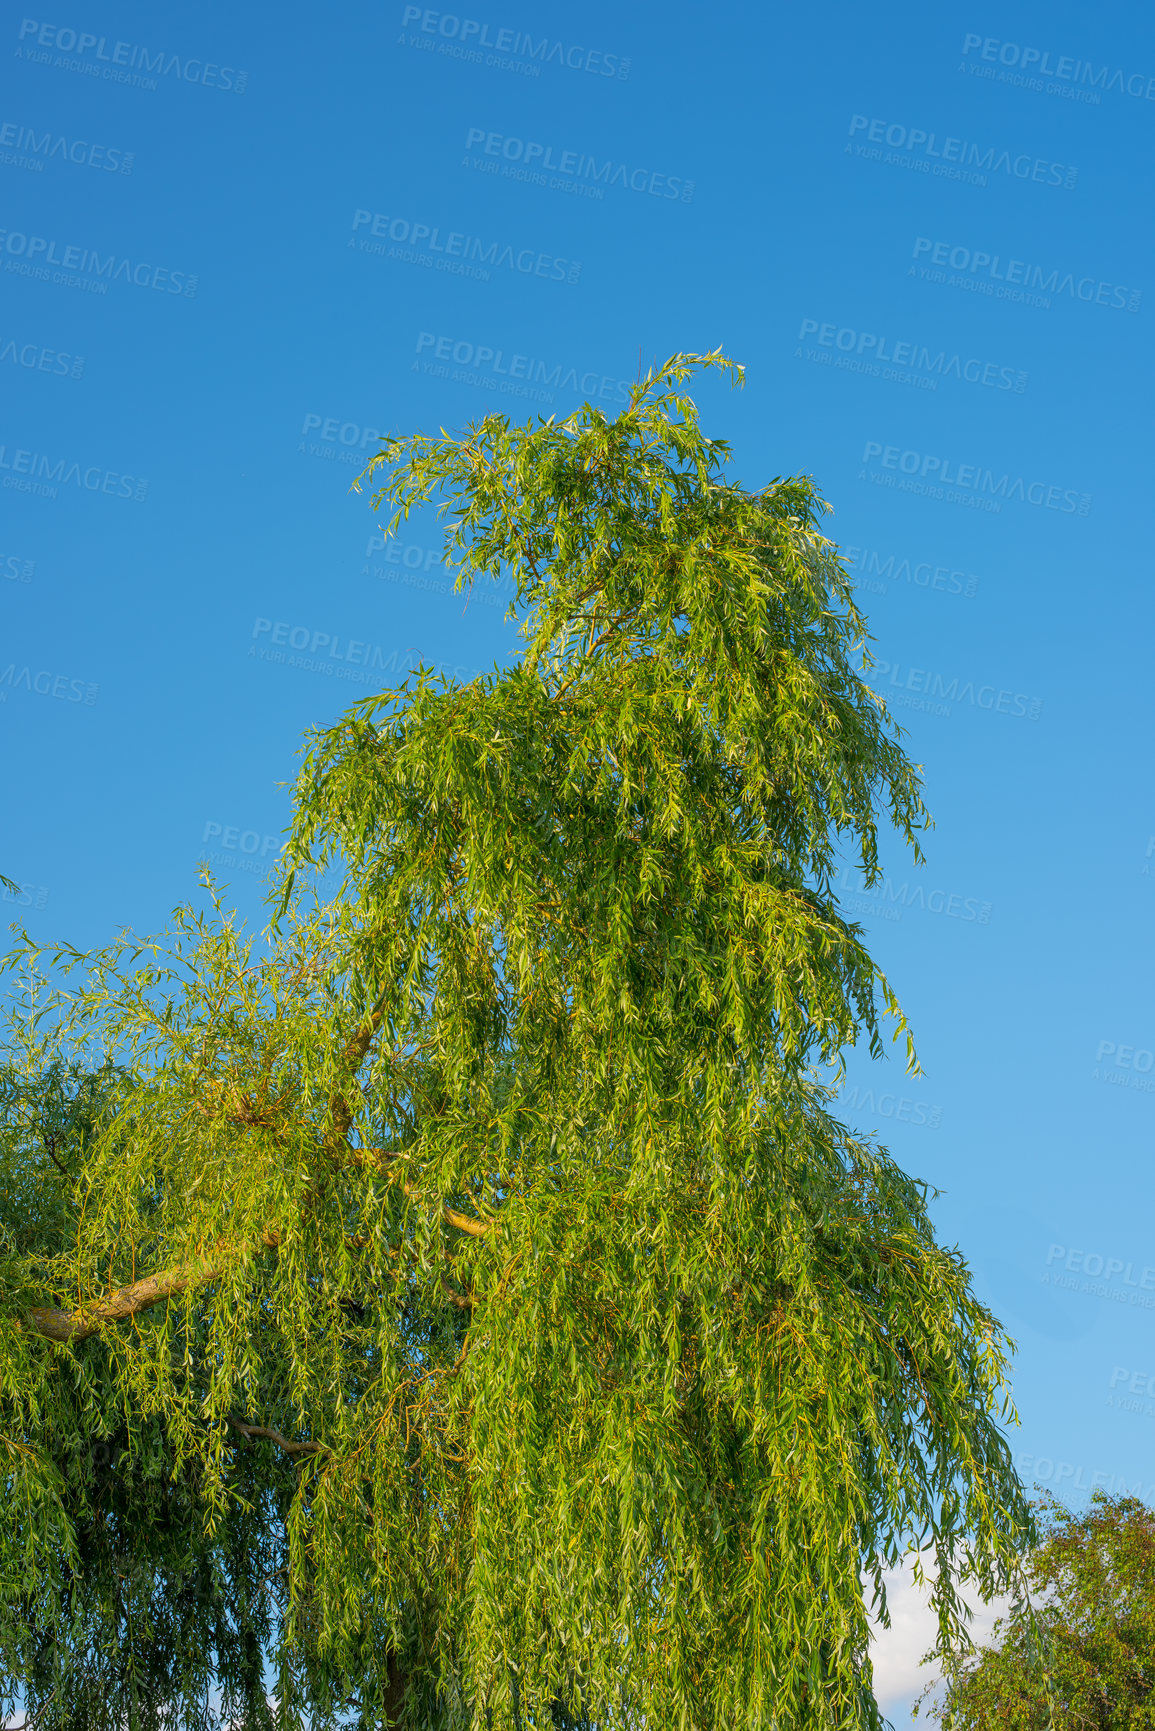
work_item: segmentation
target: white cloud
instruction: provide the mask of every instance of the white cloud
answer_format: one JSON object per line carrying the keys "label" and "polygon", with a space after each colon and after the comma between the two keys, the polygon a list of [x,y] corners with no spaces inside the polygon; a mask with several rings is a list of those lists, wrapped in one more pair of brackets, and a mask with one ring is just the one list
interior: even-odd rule
{"label": "white cloud", "polygon": [[[910,1561],[885,1574],[891,1623],[890,1629],[879,1629],[872,1644],[875,1695],[884,1714],[891,1719],[897,1731],[907,1731],[907,1727],[928,1728],[933,1724],[923,1714],[918,1721],[912,1720],[909,1709],[928,1681],[938,1675],[937,1667],[920,1665],[921,1658],[933,1647],[937,1632],[936,1620],[928,1605],[929,1584],[921,1589],[913,1582]],[[1009,1601],[1001,1599],[986,1605],[974,1600],[974,1616],[969,1628],[977,1645],[987,1641],[996,1618],[1005,1613]]]}

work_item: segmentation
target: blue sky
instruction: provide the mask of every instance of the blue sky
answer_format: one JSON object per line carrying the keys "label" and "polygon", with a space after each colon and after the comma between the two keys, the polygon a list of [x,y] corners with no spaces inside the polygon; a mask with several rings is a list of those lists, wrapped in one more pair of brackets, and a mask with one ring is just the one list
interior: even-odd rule
{"label": "blue sky", "polygon": [[1040,4],[774,8],[469,0],[459,13],[394,4],[244,9],[81,1],[67,13],[10,13],[3,27],[0,666],[6,818],[0,868],[25,888],[0,913],[83,947],[160,925],[210,854],[241,907],[256,913],[262,863],[278,845],[300,737],[419,657],[467,678],[514,647],[500,607],[448,594],[432,524],[415,524],[388,550],[353,478],[381,432],[456,428],[485,411],[565,413],[589,394],[611,407],[642,363],[720,345],[748,367],[741,394],[710,378],[698,392],[708,430],[731,439],[742,480],[811,473],[830,501],[876,640],[878,680],[924,769],[935,828],[922,873],[892,850],[880,895],[849,894],[915,1026],[926,1076],[852,1062],[845,1111],[942,1192],[937,1216],[1021,1345],[1015,1376],[1023,1473],[1081,1501],[1094,1481],[1155,1491],[1155,1066],[1149,954],[1155,902],[1148,387],[1155,285],[1148,192],[1155,140],[1155,27],[1143,9]]}

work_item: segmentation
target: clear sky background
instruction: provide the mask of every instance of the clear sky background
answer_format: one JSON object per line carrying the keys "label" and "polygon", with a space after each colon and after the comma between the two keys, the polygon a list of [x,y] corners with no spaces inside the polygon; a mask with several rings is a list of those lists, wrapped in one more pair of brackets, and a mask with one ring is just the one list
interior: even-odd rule
{"label": "clear sky background", "polygon": [[[0,34],[0,291],[0,719],[4,789],[0,869],[24,886],[0,911],[38,936],[88,946],[160,926],[210,857],[241,907],[258,915],[260,875],[280,843],[300,738],[420,659],[467,678],[515,649],[501,606],[449,593],[432,524],[416,524],[387,550],[366,501],[348,488],[381,432],[458,428],[487,410],[564,415],[590,394],[611,409],[640,364],[720,345],[749,369],[743,393],[710,379],[698,391],[708,430],[731,439],[744,482],[811,473],[835,508],[829,527],[855,565],[880,667],[937,820],[922,873],[892,849],[881,893],[846,892],[915,1025],[926,1077],[854,1060],[844,1111],[941,1192],[936,1215],[1018,1342],[1016,1452],[1024,1475],[1082,1504],[1094,1482],[1155,1497],[1155,1055],[1150,935],[1155,898],[1150,462],[1155,24],[1141,6],[815,3],[805,7],[467,0],[459,13],[355,0],[340,8],[75,2],[66,12],[8,13]],[[887,1650],[883,1692],[903,1728],[922,1627],[914,1616]]]}

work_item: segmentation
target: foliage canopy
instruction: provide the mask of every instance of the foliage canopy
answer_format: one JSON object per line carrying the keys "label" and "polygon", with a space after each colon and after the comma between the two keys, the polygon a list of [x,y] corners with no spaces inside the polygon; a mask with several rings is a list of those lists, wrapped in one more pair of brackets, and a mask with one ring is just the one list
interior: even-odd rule
{"label": "foliage canopy", "polygon": [[120,1725],[201,1725],[215,1666],[230,1714],[267,1721],[258,1653],[271,1651],[283,1717],[426,1726],[874,1727],[866,1642],[883,1568],[912,1546],[933,1553],[942,1641],[957,1635],[960,1580],[999,1591],[1033,1525],[1004,1440],[1006,1342],[955,1251],[937,1244],[923,1187],[834,1117],[818,1068],[906,1023],[833,886],[847,856],[875,878],[884,820],[916,850],[925,818],[916,772],[869,684],[864,625],[808,479],[743,490],[680,387],[710,357],[677,357],[637,386],[625,411],[517,426],[491,415],[461,435],[388,440],[369,471],[393,517],[438,508],[461,585],[511,578],[526,646],[517,662],[462,687],[417,674],[310,739],[271,929],[252,940],[220,907],[179,910],[163,938],[54,959],[66,973],[52,997],[17,1001],[8,1084],[0,1229],[0,1437],[11,1518],[0,1541],[0,1654],[45,1726]]}

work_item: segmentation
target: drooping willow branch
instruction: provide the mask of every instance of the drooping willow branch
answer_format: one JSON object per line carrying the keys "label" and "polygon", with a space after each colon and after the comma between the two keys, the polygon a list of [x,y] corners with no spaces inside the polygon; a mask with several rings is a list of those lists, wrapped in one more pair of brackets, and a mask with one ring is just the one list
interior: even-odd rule
{"label": "drooping willow branch", "polygon": [[[212,1282],[224,1274],[228,1262],[220,1257],[205,1257],[142,1278],[117,1289],[104,1298],[69,1310],[52,1307],[38,1307],[28,1311],[27,1322],[31,1328],[49,1339],[63,1343],[87,1339],[109,1324],[127,1320],[189,1290]],[[273,1249],[280,1243],[280,1233],[270,1227],[262,1236],[259,1249]],[[247,1247],[241,1246],[238,1253],[243,1254]]]}
{"label": "drooping willow branch", "polygon": [[[175,1266],[120,1287],[103,1298],[68,1310],[50,1306],[32,1308],[27,1315],[28,1326],[44,1337],[62,1343],[86,1340],[109,1324],[122,1322],[195,1288],[209,1284],[223,1276],[232,1257],[220,1256],[203,1258]],[[446,1223],[474,1237],[486,1236],[493,1224],[466,1215],[444,1203],[441,1212]],[[232,1256],[276,1248],[281,1242],[280,1229],[269,1226],[255,1246],[239,1245]],[[445,1289],[447,1295],[460,1307],[471,1307],[473,1302]],[[406,1181],[402,1187],[408,1197],[417,1195],[416,1187]],[[360,1241],[350,1241],[358,1248],[365,1247]]]}
{"label": "drooping willow branch", "polygon": [[[180,1264],[122,1286],[101,1299],[67,1310],[52,1306],[35,1307],[27,1313],[27,1325],[42,1336],[62,1344],[86,1340],[110,1324],[126,1321],[172,1298],[223,1277],[230,1257],[222,1254]],[[355,1164],[390,1163],[398,1157],[392,1150],[350,1147],[347,1138],[354,1117],[345,1096],[336,1089],[330,1097],[328,1115],[343,1158]],[[384,1000],[378,1000],[362,1028],[348,1041],[344,1054],[345,1063],[354,1073],[367,1054],[384,1013]],[[493,1223],[478,1220],[444,1203],[441,1211],[446,1223],[474,1237],[486,1236]],[[277,1248],[282,1238],[279,1227],[269,1226],[256,1246],[239,1245],[232,1255]],[[441,1281],[447,1297],[460,1308],[472,1308],[473,1300],[459,1295]],[[419,1192],[409,1180],[402,1180],[404,1195],[413,1199]],[[244,1112],[233,1115],[243,1122]]]}

